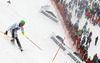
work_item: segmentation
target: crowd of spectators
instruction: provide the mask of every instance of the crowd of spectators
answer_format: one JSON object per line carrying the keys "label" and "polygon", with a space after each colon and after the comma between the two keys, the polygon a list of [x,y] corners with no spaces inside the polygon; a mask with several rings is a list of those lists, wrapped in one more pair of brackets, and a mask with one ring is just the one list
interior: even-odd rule
{"label": "crowd of spectators", "polygon": [[[76,48],[79,53],[83,58],[86,63],[100,63],[100,57],[99,59],[96,53],[93,57],[93,58],[92,60],[90,56],[88,56],[88,49],[90,46],[92,40],[91,36],[92,38],[92,31],[90,31],[90,28],[87,28],[88,22],[88,21],[92,24],[94,25],[92,26],[99,25],[100,27],[100,8],[99,8],[100,6],[98,2],[95,1],[97,0],[92,1],[94,0],[72,0],[68,3],[67,4],[66,0],[54,0],[60,13],[63,18],[64,22],[65,25],[67,30],[68,30],[69,35],[73,42],[73,46],[76,45]],[[85,17],[87,20],[82,28],[83,29],[79,29],[79,24],[83,15],[85,15]],[[72,18],[72,12],[74,7],[75,9],[75,15],[77,18],[77,20],[74,25],[71,20]],[[98,35],[95,39],[95,46],[96,46],[98,39]]]}

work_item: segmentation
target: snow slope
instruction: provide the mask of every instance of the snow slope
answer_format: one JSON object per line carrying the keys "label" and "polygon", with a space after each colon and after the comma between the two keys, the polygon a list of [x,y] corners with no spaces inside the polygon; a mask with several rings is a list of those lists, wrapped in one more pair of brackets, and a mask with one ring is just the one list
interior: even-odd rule
{"label": "snow slope", "polygon": [[[41,6],[47,5],[47,4],[51,5],[51,4],[50,0],[34,0],[36,1],[32,0],[11,0],[12,5],[8,5],[6,1],[2,0],[0,0],[0,31],[5,32],[7,28],[11,25],[16,22],[20,22],[21,19],[22,21],[22,19],[26,21],[26,23],[24,27],[25,32],[24,32],[27,37],[28,37],[35,43],[40,47],[42,48],[42,51],[40,50],[27,39],[19,33],[21,33],[21,31],[18,31],[18,36],[21,43],[22,47],[24,50],[23,52],[20,52],[16,43],[14,44],[16,45],[12,45],[9,41],[10,39],[3,35],[4,34],[0,32],[0,38],[1,36],[0,43],[0,52],[1,50],[0,55],[0,63],[51,63],[55,54],[56,54],[58,47],[50,38],[52,32],[53,32],[59,35],[63,38],[65,37],[65,35],[61,25],[60,22],[58,23],[57,24],[42,14],[41,15],[40,10]],[[73,61],[68,58],[70,57],[66,57],[68,56],[64,54],[62,50],[60,50],[56,58],[53,63],[73,63]],[[51,10],[55,12],[55,11],[53,7],[53,6],[50,7],[52,8]],[[68,45],[68,42],[66,38],[66,42]],[[10,33],[7,35],[10,36]]]}

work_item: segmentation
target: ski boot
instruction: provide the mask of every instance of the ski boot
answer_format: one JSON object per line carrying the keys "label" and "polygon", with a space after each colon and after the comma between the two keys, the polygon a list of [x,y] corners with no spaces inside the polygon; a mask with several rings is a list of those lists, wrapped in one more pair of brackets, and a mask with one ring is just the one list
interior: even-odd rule
{"label": "ski boot", "polygon": [[13,45],[15,43],[14,40],[14,39],[12,39],[10,40]]}
{"label": "ski boot", "polygon": [[20,46],[19,48],[22,53],[23,50]]}

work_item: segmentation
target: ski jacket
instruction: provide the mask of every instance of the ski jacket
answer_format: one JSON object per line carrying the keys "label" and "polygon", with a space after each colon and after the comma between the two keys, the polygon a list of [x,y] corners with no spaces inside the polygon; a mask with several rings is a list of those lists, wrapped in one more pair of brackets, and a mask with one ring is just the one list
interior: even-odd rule
{"label": "ski jacket", "polygon": [[15,23],[9,27],[7,31],[12,31],[14,28],[16,32],[17,31],[21,29],[22,32],[24,32],[24,31],[23,27],[20,27],[18,23]]}
{"label": "ski jacket", "polygon": [[92,63],[89,57],[86,63]]}
{"label": "ski jacket", "polygon": [[18,23],[15,23],[9,27],[7,31],[10,31],[12,33],[13,28],[14,30],[14,36],[17,37],[18,37],[17,32],[18,30],[22,30],[20,31],[24,33],[24,31],[23,27],[20,27]]}

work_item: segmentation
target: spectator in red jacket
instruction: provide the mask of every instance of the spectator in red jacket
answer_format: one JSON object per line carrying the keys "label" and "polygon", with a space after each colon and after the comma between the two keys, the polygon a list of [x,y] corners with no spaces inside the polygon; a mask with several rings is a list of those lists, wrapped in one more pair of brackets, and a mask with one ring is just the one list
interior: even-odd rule
{"label": "spectator in red jacket", "polygon": [[98,18],[96,18],[96,24],[98,24]]}
{"label": "spectator in red jacket", "polygon": [[77,42],[76,46],[77,48],[80,43],[80,39],[78,39]]}
{"label": "spectator in red jacket", "polygon": [[92,63],[90,57],[88,58],[86,63]]}
{"label": "spectator in red jacket", "polygon": [[90,14],[89,18],[90,16],[90,21],[92,17],[92,14]]}

